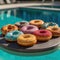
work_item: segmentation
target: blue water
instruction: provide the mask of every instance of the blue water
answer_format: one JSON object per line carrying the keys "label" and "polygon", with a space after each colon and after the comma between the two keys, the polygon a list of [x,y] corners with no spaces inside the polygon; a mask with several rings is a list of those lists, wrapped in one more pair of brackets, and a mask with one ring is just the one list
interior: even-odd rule
{"label": "blue water", "polygon": [[[58,24],[60,27],[60,12],[56,11],[51,11],[41,10],[27,9],[23,8],[20,8],[16,9],[2,10],[0,12],[0,28],[5,25],[8,24],[14,24],[16,22],[25,20],[29,21],[33,19],[41,19],[45,21],[46,22],[54,22]],[[46,55],[42,55],[30,56],[16,55],[15,55],[11,53],[7,53],[9,52],[2,50],[4,49],[0,49],[0,60],[12,60],[10,59],[15,60],[60,60],[60,50],[59,49],[54,52],[51,53]]]}
{"label": "blue water", "polygon": [[40,7],[51,8],[59,8],[60,10],[60,6],[56,6],[50,5],[42,5],[38,6],[32,6],[35,7]]}

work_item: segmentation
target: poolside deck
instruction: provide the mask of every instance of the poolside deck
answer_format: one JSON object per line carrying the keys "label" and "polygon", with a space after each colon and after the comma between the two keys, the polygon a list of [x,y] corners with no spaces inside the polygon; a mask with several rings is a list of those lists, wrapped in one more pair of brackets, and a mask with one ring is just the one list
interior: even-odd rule
{"label": "poolside deck", "polygon": [[12,4],[0,5],[0,9],[4,9],[13,8],[24,7],[32,6],[37,5],[59,5],[60,7],[60,4],[58,3],[19,3],[17,4]]}

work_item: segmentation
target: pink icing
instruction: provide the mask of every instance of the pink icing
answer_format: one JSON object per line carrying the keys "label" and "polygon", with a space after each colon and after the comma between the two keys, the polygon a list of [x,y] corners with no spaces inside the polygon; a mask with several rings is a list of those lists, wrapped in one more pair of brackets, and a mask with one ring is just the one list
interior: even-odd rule
{"label": "pink icing", "polygon": [[49,36],[53,34],[51,32],[47,30],[41,29],[42,30],[38,30],[34,32],[35,35],[40,36]]}
{"label": "pink icing", "polygon": [[27,33],[32,33],[37,30],[39,29],[35,26],[31,25],[26,25],[28,26],[23,26],[21,29],[22,32]]}

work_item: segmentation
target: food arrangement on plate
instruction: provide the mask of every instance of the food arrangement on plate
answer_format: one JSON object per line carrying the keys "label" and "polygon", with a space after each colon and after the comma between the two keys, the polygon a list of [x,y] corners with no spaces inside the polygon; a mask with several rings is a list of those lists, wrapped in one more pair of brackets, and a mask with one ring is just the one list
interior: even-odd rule
{"label": "food arrangement on plate", "polygon": [[37,20],[39,19],[35,20],[31,20],[30,22],[24,21],[18,22],[14,24],[15,25],[9,24],[7,25],[2,27],[1,29],[2,33],[4,36],[7,42],[11,43],[12,42],[17,42],[18,45],[23,46],[31,46],[35,45],[38,41],[40,42],[49,41],[49,40],[53,38],[51,37],[60,37],[60,27],[58,26],[59,25],[53,22],[48,22],[46,23],[42,20]]}

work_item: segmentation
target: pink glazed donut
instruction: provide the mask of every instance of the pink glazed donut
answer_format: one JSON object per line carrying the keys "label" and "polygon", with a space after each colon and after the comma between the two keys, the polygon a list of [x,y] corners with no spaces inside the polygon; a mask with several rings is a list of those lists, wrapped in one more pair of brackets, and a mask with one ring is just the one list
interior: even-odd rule
{"label": "pink glazed donut", "polygon": [[34,31],[38,30],[38,27],[37,27],[33,25],[25,25],[27,26],[23,26],[21,29],[22,32],[26,34],[28,33],[33,34]]}
{"label": "pink glazed donut", "polygon": [[51,39],[52,37],[52,33],[49,31],[45,29],[40,29],[42,30],[38,30],[34,32],[34,35],[36,35],[38,41],[47,41]]}

